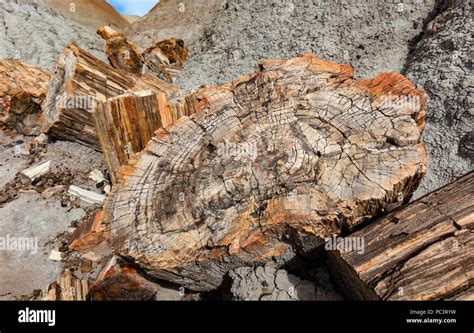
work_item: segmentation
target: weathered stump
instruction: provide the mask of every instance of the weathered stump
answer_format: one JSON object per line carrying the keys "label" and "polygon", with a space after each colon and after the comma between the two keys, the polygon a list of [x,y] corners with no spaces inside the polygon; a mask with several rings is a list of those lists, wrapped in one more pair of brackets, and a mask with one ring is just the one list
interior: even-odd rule
{"label": "weathered stump", "polygon": [[372,80],[355,81],[351,67],[321,60],[311,54],[287,61],[262,61],[258,71],[224,86],[200,89],[194,96],[198,101],[193,116],[180,118],[173,125],[159,130],[142,152],[137,154],[120,170],[118,182],[105,204],[106,217],[111,224],[113,246],[117,253],[136,263],[151,276],[183,285],[193,290],[217,289],[227,271],[240,266],[263,264],[273,260],[279,265],[291,260],[296,254],[311,251],[323,244],[326,237],[358,226],[382,211],[387,204],[408,200],[424,174],[426,153],[422,138],[426,94],[400,75],[392,73],[381,74]]}
{"label": "weathered stump", "polygon": [[132,155],[143,150],[158,128],[163,127],[167,127],[181,117],[190,115],[194,112],[194,108],[193,104],[197,103],[197,99],[187,98],[180,99],[170,102],[166,94],[162,93],[152,94],[147,93],[145,94],[134,94],[122,95],[115,98],[111,98],[104,102],[99,102],[93,114],[97,133],[113,184],[117,178],[117,173],[120,167],[125,164]]}

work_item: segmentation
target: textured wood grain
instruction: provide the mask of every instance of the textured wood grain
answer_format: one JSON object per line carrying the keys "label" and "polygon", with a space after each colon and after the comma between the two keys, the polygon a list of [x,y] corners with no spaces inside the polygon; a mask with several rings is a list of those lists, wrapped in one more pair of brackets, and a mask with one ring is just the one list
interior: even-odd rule
{"label": "textured wood grain", "polygon": [[126,93],[147,90],[169,94],[177,93],[177,88],[155,77],[145,75],[137,77],[115,69],[74,45],[69,45],[62,53],[57,63],[55,71],[51,79],[44,105],[45,123],[42,130],[54,137],[65,140],[76,141],[100,151],[100,145],[96,133],[91,113],[95,106],[97,101],[104,101],[108,98],[117,96]]}
{"label": "textured wood grain", "polygon": [[[239,266],[262,264],[273,260],[279,265],[289,261],[297,254],[313,250],[324,243],[324,238],[356,227],[382,211],[386,205],[408,200],[425,172],[425,149],[422,139],[426,95],[401,75],[390,73],[381,74],[372,80],[355,81],[351,66],[324,61],[310,54],[287,61],[270,60],[261,62],[258,71],[224,86],[201,89],[193,95],[198,101],[193,116],[180,118],[172,125],[158,131],[143,151],[132,157],[128,164],[120,169],[118,182],[105,204],[106,219],[111,223],[112,243],[116,253],[139,265],[151,276],[180,284],[194,290],[208,290],[217,288],[228,271]],[[416,97],[417,103],[386,103],[405,96]]]}
{"label": "textured wood grain", "polygon": [[350,237],[362,237],[365,241],[365,252],[361,254],[356,251],[344,250],[330,252],[330,261],[333,275],[338,277],[339,284],[349,297],[356,299],[410,300],[470,299],[474,300],[474,172],[471,173],[440,189],[406,206],[396,210],[375,222],[350,235]]}
{"label": "textured wood grain", "polygon": [[64,269],[60,276],[59,283],[55,281],[48,286],[45,291],[43,296],[43,300],[48,301],[85,301],[88,293],[89,293],[89,283],[87,279],[80,279],[73,275],[70,269]]}
{"label": "textured wood grain", "polygon": [[174,82],[176,77],[180,72],[189,55],[189,51],[182,39],[171,38],[163,39],[150,45],[144,52],[132,40],[122,33],[116,31],[108,26],[102,26],[96,32],[106,41],[105,46],[105,50],[111,65],[115,68],[137,75],[144,73],[153,75],[170,83]]}
{"label": "textured wood grain", "polygon": [[170,102],[166,94],[162,93],[153,94],[145,93],[146,94],[124,95],[109,99],[104,102],[99,102],[93,114],[95,125],[104,156],[113,182],[115,183],[117,178],[117,173],[120,167],[125,164],[132,155],[143,150],[158,128],[169,126],[178,119],[182,117],[191,115],[194,111],[193,104],[197,103],[196,99],[191,97],[187,97]]}
{"label": "textured wood grain", "polygon": [[143,53],[144,66],[143,69],[144,73],[148,73],[153,74],[169,82],[174,82],[177,76],[180,72],[189,55],[189,51],[182,39],[168,38],[169,39],[164,39],[157,42],[148,47]]}
{"label": "textured wood grain", "polygon": [[19,60],[11,59],[0,61],[0,122],[4,123],[7,127],[25,135],[36,135],[40,134],[41,124],[40,125],[41,105],[45,97],[48,83],[51,74],[47,70],[26,65]]}

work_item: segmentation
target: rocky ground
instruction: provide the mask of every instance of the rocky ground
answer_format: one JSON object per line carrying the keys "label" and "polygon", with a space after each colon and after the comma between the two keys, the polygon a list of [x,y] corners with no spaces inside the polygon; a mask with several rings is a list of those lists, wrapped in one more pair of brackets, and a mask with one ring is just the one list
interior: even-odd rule
{"label": "rocky ground", "polygon": [[96,35],[94,30],[67,19],[39,1],[33,0],[1,0],[0,5],[0,59],[9,58],[17,58],[28,64],[51,69],[60,53],[66,45],[73,42],[100,58],[106,60],[103,50],[103,43],[100,37]]}
{"label": "rocky ground", "polygon": [[[2,251],[0,258],[0,273],[2,280],[0,287],[0,299],[18,299],[34,290],[40,289],[57,279],[63,267],[61,262],[48,259],[53,250],[67,252],[64,248],[76,228],[89,217],[96,207],[69,196],[67,192],[69,186],[74,185],[100,193],[101,191],[88,176],[93,169],[104,170],[104,163],[101,154],[74,143],[60,141],[42,145],[32,149],[27,149],[32,138],[14,135],[0,128],[1,158],[0,172],[1,178],[0,209],[2,237],[32,237],[38,240],[38,249],[35,253],[22,251]],[[51,161],[50,171],[33,183],[19,173],[30,166],[47,160]],[[73,265],[80,266],[80,260]]]}
{"label": "rocky ground", "polygon": [[184,87],[191,88],[201,85],[216,85],[228,82],[253,71],[256,63],[263,59],[288,59],[311,51],[326,60],[332,60],[342,63],[350,63],[355,69],[356,78],[369,78],[381,72],[402,70],[408,53],[411,40],[421,33],[426,19],[433,12],[435,0],[408,3],[401,6],[389,1],[370,2],[360,1],[253,1],[239,0],[224,2],[213,16],[213,20],[205,26],[200,39],[190,41],[190,57],[177,83]]}
{"label": "rocky ground", "polygon": [[330,300],[343,300],[342,296],[334,290],[328,273],[325,267],[315,268],[317,275],[312,277],[312,281],[304,280],[282,269],[276,269],[271,264],[266,266],[259,266],[255,268],[247,267],[241,267],[231,271],[229,275],[232,280],[231,293],[236,300]]}
{"label": "rocky ground", "polygon": [[472,51],[473,44],[472,35],[473,24],[472,17],[472,2],[466,1],[450,1],[445,5],[440,7],[435,18],[427,24],[420,41],[415,44],[406,64],[403,73],[417,85],[424,88],[430,97],[427,104],[427,123],[425,131],[425,141],[427,145],[429,155],[428,164],[428,172],[416,194],[418,196],[435,190],[455,178],[472,170],[474,163],[474,114],[473,93],[474,83]]}

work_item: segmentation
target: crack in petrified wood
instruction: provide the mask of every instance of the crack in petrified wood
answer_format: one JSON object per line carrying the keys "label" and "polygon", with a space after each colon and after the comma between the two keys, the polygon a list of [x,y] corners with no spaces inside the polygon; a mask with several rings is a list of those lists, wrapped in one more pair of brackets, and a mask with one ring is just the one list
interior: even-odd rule
{"label": "crack in petrified wood", "polygon": [[[196,290],[217,288],[227,270],[243,265],[263,263],[273,259],[282,263],[288,261],[299,251],[308,251],[322,244],[324,238],[343,229],[351,229],[378,213],[389,203],[406,200],[417,186],[425,171],[425,150],[421,135],[423,130],[426,95],[399,74],[386,73],[365,81],[354,81],[351,66],[322,61],[312,54],[286,61],[262,61],[258,71],[228,85],[202,89],[196,93],[196,114],[179,120],[172,126],[159,130],[143,151],[121,169],[121,181],[110,197],[105,207],[112,225],[114,247],[119,254],[133,260],[153,276],[181,284]],[[418,103],[394,103],[391,99],[399,100],[402,96]]]}

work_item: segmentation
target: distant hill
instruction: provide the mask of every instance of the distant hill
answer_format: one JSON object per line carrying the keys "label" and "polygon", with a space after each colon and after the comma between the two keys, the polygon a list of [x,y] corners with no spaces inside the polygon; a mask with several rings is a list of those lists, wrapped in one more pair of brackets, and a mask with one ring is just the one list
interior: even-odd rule
{"label": "distant hill", "polygon": [[103,49],[103,40],[92,30],[65,17],[37,0],[0,0],[0,28],[0,48],[0,59],[7,58],[18,58],[28,64],[48,68],[52,68],[63,48],[72,42],[102,59],[106,59]]}
{"label": "distant hill", "polygon": [[181,38],[189,45],[202,36],[202,28],[206,26],[213,18],[218,9],[224,0],[162,0],[151,9],[149,13],[139,20],[133,23],[129,29],[127,29],[127,33],[136,40],[144,47],[150,43],[157,40],[170,37]]}
{"label": "distant hill", "polygon": [[124,15],[123,17],[131,24],[141,19],[143,17],[136,15]]}
{"label": "distant hill", "polygon": [[[104,0],[74,0],[74,2],[62,0],[42,0],[46,5],[68,18],[82,25],[95,29],[102,25],[111,25],[116,28],[122,30],[129,26],[129,22],[110,5]],[[71,11],[71,6],[75,6],[75,11]]]}

